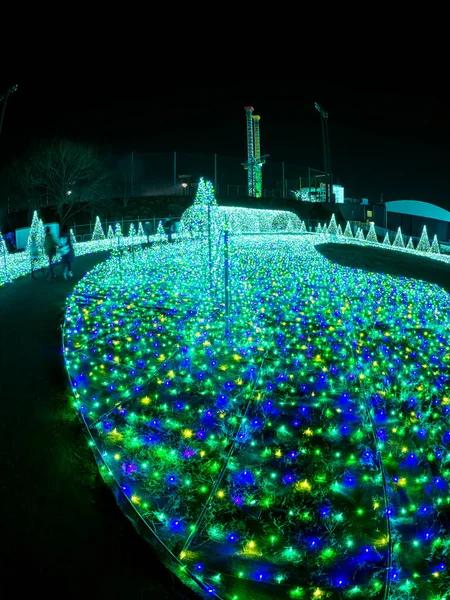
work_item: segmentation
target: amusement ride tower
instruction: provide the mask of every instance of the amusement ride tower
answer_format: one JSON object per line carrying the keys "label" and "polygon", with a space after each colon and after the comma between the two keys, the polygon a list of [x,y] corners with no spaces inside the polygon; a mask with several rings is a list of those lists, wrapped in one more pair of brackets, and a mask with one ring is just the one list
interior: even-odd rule
{"label": "amusement ride tower", "polygon": [[261,155],[260,134],[260,121],[261,117],[257,115],[253,115],[254,109],[252,106],[245,107],[246,115],[247,137],[247,160],[243,165],[248,172],[248,196],[259,198],[262,196],[262,167],[265,163],[269,155]]}

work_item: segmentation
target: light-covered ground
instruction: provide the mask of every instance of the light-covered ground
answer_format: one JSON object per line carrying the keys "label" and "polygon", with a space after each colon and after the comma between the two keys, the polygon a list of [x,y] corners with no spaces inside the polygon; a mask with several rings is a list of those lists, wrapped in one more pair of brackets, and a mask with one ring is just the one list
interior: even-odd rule
{"label": "light-covered ground", "polygon": [[450,438],[448,385],[450,296],[436,285],[332,264],[313,247],[317,236],[275,235],[231,238],[229,250],[229,316],[225,314],[225,251],[222,238],[210,248],[201,240],[121,252],[83,278],[68,301],[65,326],[65,361],[74,386],[75,406],[88,428],[104,479],[121,490],[157,541],[171,552],[174,572],[196,581],[206,595],[235,600],[254,598],[445,598],[450,582],[447,574]]}

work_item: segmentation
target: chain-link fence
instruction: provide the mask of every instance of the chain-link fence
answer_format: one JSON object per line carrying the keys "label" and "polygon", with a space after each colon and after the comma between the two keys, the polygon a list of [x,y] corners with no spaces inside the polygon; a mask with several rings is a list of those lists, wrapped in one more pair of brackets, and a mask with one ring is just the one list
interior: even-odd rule
{"label": "chain-link fence", "polygon": [[[175,196],[190,196],[195,194],[200,176],[210,180],[214,183],[217,197],[237,197],[247,196],[247,173],[242,164],[246,157],[235,157],[216,154],[191,154],[179,152],[167,153],[146,153],[130,152],[125,154],[115,155],[111,154],[105,157],[111,178],[107,190],[109,197]],[[308,186],[308,168],[281,161],[274,161],[269,158],[266,164],[262,167],[263,177],[263,197],[293,197],[291,191]]]}

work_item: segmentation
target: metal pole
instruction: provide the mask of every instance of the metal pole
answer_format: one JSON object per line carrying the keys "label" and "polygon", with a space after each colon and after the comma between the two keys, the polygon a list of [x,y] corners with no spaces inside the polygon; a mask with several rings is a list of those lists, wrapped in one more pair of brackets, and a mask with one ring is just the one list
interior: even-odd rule
{"label": "metal pole", "polygon": [[174,190],[173,194],[176,195],[176,188],[177,170],[177,153],[175,150],[174,155]]}
{"label": "metal pole", "polygon": [[329,139],[328,122],[328,118],[326,118],[325,121],[326,142],[327,148],[327,166],[329,182],[330,190],[330,202],[334,201],[333,200],[333,180],[331,162],[331,155]]}
{"label": "metal pole", "polygon": [[229,233],[228,229],[225,229],[224,234],[224,275],[225,297],[225,309],[226,331],[228,334],[228,322],[230,306],[229,289]]}
{"label": "metal pole", "polygon": [[134,153],[132,150],[131,157],[131,195],[133,198],[134,194]]}
{"label": "metal pole", "polygon": [[212,289],[212,252],[211,231],[211,208],[209,204],[208,205],[208,245],[209,267],[209,273],[210,293]]}
{"label": "metal pole", "polygon": [[309,201],[311,201],[311,170],[309,166],[308,168],[308,183],[309,189],[308,193]]}
{"label": "metal pole", "polygon": [[328,186],[328,155],[326,143],[325,119],[321,112],[322,141],[323,143],[324,165],[324,170],[326,174],[325,177],[325,184],[326,200],[327,204],[329,201]]}
{"label": "metal pole", "polygon": [[0,120],[0,134],[1,134],[4,117],[6,106],[7,101],[9,94],[9,92],[7,92],[4,99],[3,104],[2,112]]}

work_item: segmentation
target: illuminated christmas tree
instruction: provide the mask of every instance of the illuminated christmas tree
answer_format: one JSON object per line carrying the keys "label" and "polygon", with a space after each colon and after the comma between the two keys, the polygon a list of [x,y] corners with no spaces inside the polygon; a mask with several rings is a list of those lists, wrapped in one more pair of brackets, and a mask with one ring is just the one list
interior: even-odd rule
{"label": "illuminated christmas tree", "polygon": [[114,233],[114,236],[120,238],[124,237],[123,236],[121,228],[121,224],[118,222],[116,222]]}
{"label": "illuminated christmas tree", "polygon": [[70,241],[71,241],[75,256],[78,256],[78,244],[72,228],[70,230]]}
{"label": "illuminated christmas tree", "polygon": [[212,182],[206,180],[202,177],[199,182],[196,195],[194,202],[194,206],[217,206],[217,201],[215,197],[214,190]]}
{"label": "illuminated christmas tree", "polygon": [[351,238],[355,237],[353,235],[351,226],[349,222],[347,222],[344,232],[344,237]]}
{"label": "illuminated christmas tree", "polygon": [[105,239],[105,235],[100,221],[100,218],[97,216],[91,240],[94,241],[100,241]]}
{"label": "illuminated christmas tree", "polygon": [[158,225],[157,230],[155,242],[160,244],[166,242],[167,242],[168,238],[164,230],[164,228],[161,221],[160,221]]}
{"label": "illuminated christmas tree", "polygon": [[337,225],[336,221],[335,214],[333,214],[330,220],[330,223],[327,230],[327,233],[331,235],[337,235]]}
{"label": "illuminated christmas tree", "polygon": [[136,236],[136,232],[135,227],[133,223],[131,223],[129,230],[128,237],[130,238],[134,238]]}
{"label": "illuminated christmas tree", "polygon": [[440,254],[440,250],[439,243],[437,237],[437,235],[434,235],[433,241],[431,247],[431,253]]}
{"label": "illuminated christmas tree", "polygon": [[302,219],[300,227],[300,233],[306,233],[307,231],[306,226],[304,221]]}
{"label": "illuminated christmas tree", "polygon": [[389,237],[389,232],[388,234],[387,230],[383,241],[383,245],[387,246],[391,246],[390,238]]}
{"label": "illuminated christmas tree", "polygon": [[202,237],[208,235],[210,223],[211,231],[214,236],[224,225],[223,221],[225,217],[219,210],[214,193],[214,189],[212,183],[201,178],[199,182],[196,196],[193,205],[187,209],[183,215],[182,220],[187,230],[191,232],[194,237]]}
{"label": "illuminated christmas tree", "polygon": [[363,230],[360,228],[359,227],[355,236],[355,240],[356,239],[360,241],[365,241]]}
{"label": "illuminated christmas tree", "polygon": [[138,226],[138,230],[137,235],[140,237],[146,237],[145,234],[143,227],[142,222],[139,222]]}
{"label": "illuminated christmas tree", "polygon": [[406,246],[406,249],[410,250],[414,250],[414,246],[413,242],[412,237],[410,237]]}
{"label": "illuminated christmas tree", "polygon": [[423,229],[422,234],[417,247],[417,251],[424,252],[430,252],[431,248],[430,245],[426,226],[424,226]]}
{"label": "illuminated christmas tree", "polygon": [[44,254],[44,246],[45,232],[42,220],[40,220],[38,216],[37,211],[34,211],[31,227],[27,242],[26,252],[30,253],[31,248],[33,250],[33,254],[37,255],[40,254]]}
{"label": "illuminated christmas tree", "polygon": [[339,236],[343,236],[343,233],[341,225],[339,224],[337,228],[337,235]]}
{"label": "illuminated christmas tree", "polygon": [[371,223],[370,226],[366,239],[367,242],[374,243],[378,243],[378,239],[376,233],[375,228],[373,223]]}
{"label": "illuminated christmas tree", "polygon": [[8,254],[8,251],[5,240],[4,240],[0,229],[0,256],[4,257],[4,256]]}
{"label": "illuminated christmas tree", "polygon": [[185,225],[183,221],[181,221],[179,227],[178,231],[176,235],[176,239],[180,241],[184,241],[188,239],[189,237],[188,231],[186,229]]}
{"label": "illuminated christmas tree", "polygon": [[400,248],[405,248],[405,246],[402,233],[401,232],[401,228],[399,227],[394,241],[392,245],[393,247]]}
{"label": "illuminated christmas tree", "polygon": [[107,239],[112,240],[114,237],[114,232],[111,225],[109,225],[107,235]]}

